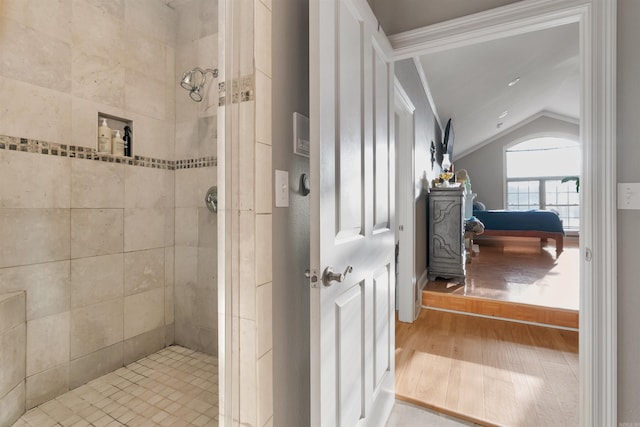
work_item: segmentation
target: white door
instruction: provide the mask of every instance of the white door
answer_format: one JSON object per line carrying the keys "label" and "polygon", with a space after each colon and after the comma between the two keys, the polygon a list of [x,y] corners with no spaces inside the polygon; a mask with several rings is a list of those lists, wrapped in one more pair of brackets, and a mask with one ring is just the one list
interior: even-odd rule
{"label": "white door", "polygon": [[[393,101],[393,67],[389,60],[391,49],[365,0],[310,0],[310,13],[311,245],[311,339],[311,425],[331,427],[384,426],[394,401],[394,268],[394,165],[392,109]],[[336,272],[333,276],[325,272],[329,268]]]}

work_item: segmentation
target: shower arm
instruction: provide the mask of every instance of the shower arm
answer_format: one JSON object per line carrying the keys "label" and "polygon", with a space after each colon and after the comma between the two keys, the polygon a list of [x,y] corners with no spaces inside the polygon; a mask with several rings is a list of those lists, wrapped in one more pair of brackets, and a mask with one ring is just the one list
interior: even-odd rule
{"label": "shower arm", "polygon": [[205,85],[206,84],[207,74],[212,74],[213,78],[217,78],[218,76],[218,69],[214,69],[206,68],[208,69],[203,69],[199,67],[197,67],[192,70],[194,72],[199,72],[202,76],[202,80],[198,86],[198,90],[202,89]]}

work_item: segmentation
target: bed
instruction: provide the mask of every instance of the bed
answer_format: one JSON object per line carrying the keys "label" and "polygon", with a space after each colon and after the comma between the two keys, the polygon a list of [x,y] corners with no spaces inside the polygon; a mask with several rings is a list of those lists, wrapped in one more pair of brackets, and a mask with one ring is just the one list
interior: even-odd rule
{"label": "bed", "polygon": [[483,210],[473,209],[473,215],[482,222],[485,228],[483,235],[488,236],[531,237],[540,238],[543,242],[550,238],[555,240],[557,256],[563,251],[563,240],[565,235],[561,220],[556,212],[545,210],[515,211],[499,210]]}

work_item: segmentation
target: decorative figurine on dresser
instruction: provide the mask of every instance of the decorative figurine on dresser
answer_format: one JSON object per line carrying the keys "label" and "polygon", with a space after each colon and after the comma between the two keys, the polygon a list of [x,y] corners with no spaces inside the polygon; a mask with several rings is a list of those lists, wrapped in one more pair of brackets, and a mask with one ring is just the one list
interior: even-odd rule
{"label": "decorative figurine on dresser", "polygon": [[452,187],[432,187],[429,194],[429,246],[428,279],[433,281],[437,278],[451,279],[461,284],[465,283],[466,272],[465,267],[466,253],[464,243],[464,193],[462,188],[458,186]]}

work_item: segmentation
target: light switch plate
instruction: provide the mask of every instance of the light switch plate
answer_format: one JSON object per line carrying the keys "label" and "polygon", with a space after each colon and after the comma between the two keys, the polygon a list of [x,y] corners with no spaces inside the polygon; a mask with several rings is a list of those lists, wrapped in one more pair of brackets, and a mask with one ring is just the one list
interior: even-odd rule
{"label": "light switch plate", "polygon": [[289,207],[289,188],[288,171],[275,170],[274,190],[275,198],[275,207]]}
{"label": "light switch plate", "polygon": [[640,209],[640,183],[618,183],[618,192],[617,196],[618,202],[618,209],[627,209],[636,210]]}

